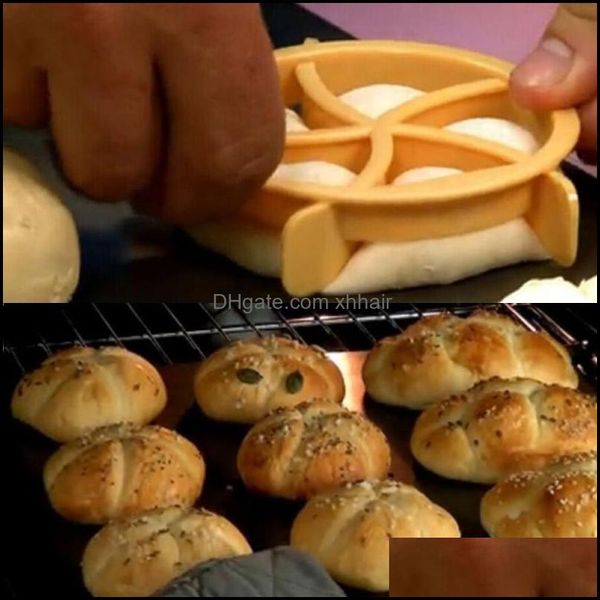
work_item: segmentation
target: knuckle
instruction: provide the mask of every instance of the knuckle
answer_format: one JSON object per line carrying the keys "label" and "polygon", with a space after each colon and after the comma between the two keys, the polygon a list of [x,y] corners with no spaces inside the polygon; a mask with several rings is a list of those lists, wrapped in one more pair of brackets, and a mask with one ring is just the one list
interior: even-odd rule
{"label": "knuckle", "polygon": [[117,201],[129,198],[142,188],[150,175],[146,162],[141,158],[139,153],[121,148],[113,148],[108,150],[87,152],[84,159],[79,158],[75,164],[65,162],[65,173],[67,177],[75,187],[94,199],[109,201]]}
{"label": "knuckle", "polygon": [[236,140],[221,146],[214,154],[212,162],[211,176],[216,183],[228,188],[239,189],[259,187],[270,176],[280,162],[283,151],[283,136],[278,127],[269,124]]}
{"label": "knuckle", "polygon": [[87,35],[91,31],[96,31],[106,25],[108,21],[113,19],[117,13],[118,8],[105,3],[68,3],[61,6],[61,14],[63,22],[67,25],[70,31],[75,34],[79,32]]}

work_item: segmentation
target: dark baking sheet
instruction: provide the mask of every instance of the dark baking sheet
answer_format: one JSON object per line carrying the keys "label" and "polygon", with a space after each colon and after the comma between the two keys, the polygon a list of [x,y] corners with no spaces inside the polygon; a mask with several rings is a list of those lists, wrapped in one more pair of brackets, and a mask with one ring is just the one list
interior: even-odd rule
{"label": "dark baking sheet", "polygon": [[[43,489],[42,476],[43,464],[56,446],[29,428],[16,422],[10,422],[5,438],[9,449],[10,513],[13,517],[6,526],[11,550],[4,563],[9,584],[19,596],[37,593],[59,592],[66,597],[83,597],[88,595],[82,584],[79,562],[86,544],[98,528],[68,523],[51,510]],[[175,429],[196,444],[203,453],[207,466],[207,475],[204,490],[197,504],[226,516],[245,534],[254,551],[288,543],[291,524],[302,503],[257,496],[246,491],[236,471],[236,453],[247,427],[217,423],[206,418],[196,406],[192,394],[192,382],[197,363],[159,367],[168,388],[168,405],[157,421],[160,425]],[[377,404],[364,397],[364,388],[360,374],[366,352],[341,352],[329,354],[343,372],[347,388],[344,406],[362,412],[385,432],[392,450],[392,474],[394,478],[414,485],[456,517],[464,537],[480,537],[485,535],[479,520],[479,502],[487,487],[442,479],[419,467],[411,457],[408,445],[411,430],[418,413]],[[364,595],[351,590],[346,590],[351,595]],[[592,386],[584,383],[584,388],[593,391]]]}

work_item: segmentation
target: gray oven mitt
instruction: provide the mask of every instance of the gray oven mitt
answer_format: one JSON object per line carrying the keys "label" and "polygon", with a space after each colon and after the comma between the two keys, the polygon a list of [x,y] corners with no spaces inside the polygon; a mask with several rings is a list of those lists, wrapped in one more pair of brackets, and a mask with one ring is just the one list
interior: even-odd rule
{"label": "gray oven mitt", "polygon": [[273,549],[235,558],[220,560],[213,560],[200,564],[172,582],[155,596],[161,597],[345,597],[344,593],[315,560],[307,554],[285,547],[278,547]]}

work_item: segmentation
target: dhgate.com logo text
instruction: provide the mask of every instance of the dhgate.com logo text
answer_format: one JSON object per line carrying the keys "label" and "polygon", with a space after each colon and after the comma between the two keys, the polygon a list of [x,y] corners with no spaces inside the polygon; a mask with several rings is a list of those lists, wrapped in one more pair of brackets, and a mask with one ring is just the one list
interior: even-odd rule
{"label": "dhgate.com logo text", "polygon": [[383,295],[378,296],[347,295],[343,297],[330,298],[316,297],[299,297],[283,298],[276,296],[267,295],[263,297],[246,297],[241,294],[214,294],[212,301],[212,307],[217,310],[225,310],[229,309],[236,310],[249,314],[256,311],[277,311],[290,309],[294,310],[313,311],[343,310],[347,311],[364,310],[388,310],[390,306],[390,298]]}

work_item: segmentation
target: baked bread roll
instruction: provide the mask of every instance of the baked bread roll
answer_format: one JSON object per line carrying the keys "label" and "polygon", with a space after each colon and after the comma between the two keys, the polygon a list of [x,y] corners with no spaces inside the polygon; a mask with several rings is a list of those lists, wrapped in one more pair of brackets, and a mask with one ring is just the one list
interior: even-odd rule
{"label": "baked bread roll", "polygon": [[149,509],[168,506],[191,506],[199,496],[204,482],[205,468],[203,458],[193,444],[175,432],[158,426],[137,427],[129,425],[113,425],[94,430],[89,436],[73,441],[63,446],[51,456],[44,467],[44,484],[53,508],[64,518],[82,523],[101,524],[113,519],[134,515]]}
{"label": "baked bread roll", "polygon": [[210,560],[250,554],[252,550],[244,537],[236,527],[223,517],[205,510],[185,509],[178,507],[170,507],[146,512],[136,517],[114,521],[102,528],[88,543],[83,556],[82,567],[85,586],[93,596],[128,597],[149,596],[195,565]]}
{"label": "baked bread roll", "polygon": [[291,530],[291,545],[312,555],[325,567],[332,577],[342,584],[370,591],[383,592],[389,590],[389,538],[453,537],[460,537],[459,527],[451,515],[413,487],[394,481],[370,482],[364,481],[316,496],[309,501],[296,517]]}
{"label": "baked bread roll", "polygon": [[399,335],[381,340],[370,353],[363,368],[363,376],[369,396],[382,403],[420,409],[455,394],[462,393],[481,381],[496,377],[507,379],[518,377],[535,379],[548,384],[555,383],[566,387],[577,388],[578,378],[566,349],[544,332],[529,331],[508,317],[489,311],[477,311],[467,318],[444,314],[423,318],[409,327]]}
{"label": "baked bread roll", "polygon": [[107,347],[99,349],[84,347],[76,347],[54,354],[44,361],[40,367],[22,379],[12,397],[12,415],[57,442],[67,442],[82,436],[95,428],[115,423],[128,422],[138,425],[148,424],[162,411],[166,403],[166,390],[160,375],[152,365],[140,356],[118,347]]}
{"label": "baked bread roll", "polygon": [[447,478],[482,483],[494,483],[526,461],[544,456],[592,451],[597,448],[597,412],[595,399],[574,390],[526,379],[504,380],[494,379],[478,385],[464,394],[452,397],[424,411],[416,422],[411,439],[411,450],[416,459],[430,471]]}
{"label": "baked bread roll", "polygon": [[208,417],[221,421],[244,423],[255,423],[274,409],[281,407],[290,407],[316,398],[340,403],[343,399],[345,390],[342,375],[334,363],[330,361],[322,350],[283,337],[269,337],[237,342],[219,350],[201,363],[194,380],[195,397],[199,406]]}
{"label": "baked bread roll", "polygon": [[481,506],[481,517],[484,528],[492,537],[597,537],[597,461],[596,452],[554,457],[545,467],[517,472],[503,479],[484,495]]}
{"label": "baked bread roll", "polygon": [[264,494],[292,499],[302,499],[345,483],[365,479],[381,479],[386,477],[390,467],[390,450],[384,435],[377,427],[360,414],[349,411],[337,404],[319,401],[300,405],[293,408],[279,409],[253,427],[242,442],[237,459],[238,470],[248,489]]}
{"label": "baked bread roll", "polygon": [[18,153],[5,147],[3,151],[3,302],[19,303],[39,302],[44,303],[69,301],[78,284],[80,268],[80,253],[78,235],[73,217],[57,193],[34,165]]}

